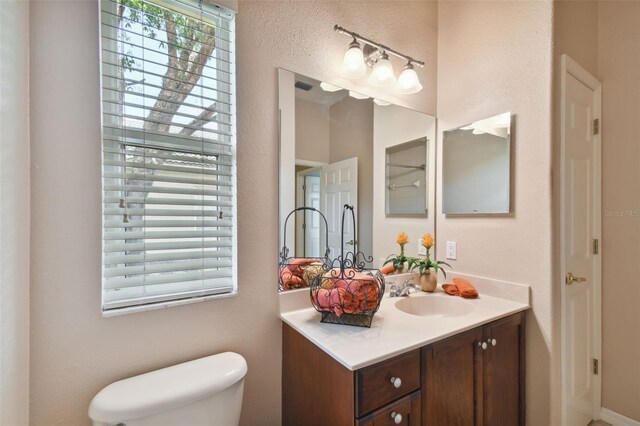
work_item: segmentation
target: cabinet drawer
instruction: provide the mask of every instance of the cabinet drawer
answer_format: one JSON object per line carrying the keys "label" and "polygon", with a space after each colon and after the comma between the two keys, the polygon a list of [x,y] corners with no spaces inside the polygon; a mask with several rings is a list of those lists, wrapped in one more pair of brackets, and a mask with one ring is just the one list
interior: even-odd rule
{"label": "cabinet drawer", "polygon": [[421,409],[420,404],[421,402],[420,391],[417,391],[376,411],[367,416],[356,421],[356,426],[394,426],[398,425],[409,426],[421,426]]}
{"label": "cabinet drawer", "polygon": [[420,353],[418,349],[394,358],[357,371],[356,376],[356,416],[360,417],[377,409],[392,401],[393,401],[420,388]]}

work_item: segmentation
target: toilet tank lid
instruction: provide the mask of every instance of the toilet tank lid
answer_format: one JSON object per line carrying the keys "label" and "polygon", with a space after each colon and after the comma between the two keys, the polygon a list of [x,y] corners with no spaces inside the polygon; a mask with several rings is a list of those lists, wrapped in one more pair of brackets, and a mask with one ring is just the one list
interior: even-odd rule
{"label": "toilet tank lid", "polygon": [[247,371],[246,361],[241,355],[231,352],[225,352],[161,369],[112,383],[99,392],[92,401],[89,408],[89,415],[92,420],[110,423],[116,423],[147,416],[181,406],[221,391],[243,379]]}

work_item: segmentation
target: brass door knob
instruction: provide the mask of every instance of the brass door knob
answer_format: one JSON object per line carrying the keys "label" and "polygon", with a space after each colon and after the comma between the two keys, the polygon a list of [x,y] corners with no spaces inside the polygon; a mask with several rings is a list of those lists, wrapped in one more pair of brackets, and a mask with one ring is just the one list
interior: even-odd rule
{"label": "brass door knob", "polygon": [[567,285],[571,285],[574,283],[578,283],[585,282],[586,280],[586,278],[579,277],[575,276],[570,272],[566,274],[565,283]]}

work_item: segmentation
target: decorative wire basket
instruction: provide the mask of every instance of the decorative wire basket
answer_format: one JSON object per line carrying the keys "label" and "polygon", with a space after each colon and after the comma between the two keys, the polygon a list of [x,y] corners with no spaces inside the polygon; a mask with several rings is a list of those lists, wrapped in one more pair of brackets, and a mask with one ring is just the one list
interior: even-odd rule
{"label": "decorative wire basket", "polygon": [[366,327],[370,327],[374,316],[378,309],[384,293],[385,283],[382,273],[377,269],[371,269],[365,268],[366,263],[374,261],[372,257],[367,257],[361,252],[344,252],[344,233],[345,213],[349,211],[352,215],[354,235],[356,224],[353,206],[345,204],[343,209],[341,233],[341,255],[330,261],[328,255],[322,266],[323,273],[316,275],[311,282],[310,295],[314,308],[322,314],[321,322]]}
{"label": "decorative wire basket", "polygon": [[328,242],[328,230],[326,218],[319,210],[311,207],[300,207],[291,211],[285,220],[283,246],[280,253],[279,272],[279,291],[285,291],[300,288],[309,287],[316,276],[325,272],[322,266],[329,262],[329,248],[327,246],[323,257],[289,257],[289,250],[286,245],[287,229],[287,224],[290,217],[297,212],[307,210],[315,212],[322,218],[325,226],[325,242]]}

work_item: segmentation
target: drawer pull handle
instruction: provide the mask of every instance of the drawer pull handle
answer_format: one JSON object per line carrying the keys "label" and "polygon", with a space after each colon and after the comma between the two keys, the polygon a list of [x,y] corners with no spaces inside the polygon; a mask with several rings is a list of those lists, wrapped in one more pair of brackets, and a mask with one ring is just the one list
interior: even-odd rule
{"label": "drawer pull handle", "polygon": [[396,388],[400,388],[402,384],[402,380],[398,377],[391,377],[390,381],[393,385]]}
{"label": "drawer pull handle", "polygon": [[400,424],[402,421],[402,416],[400,413],[392,412],[391,414],[391,418],[394,422],[396,424]]}

